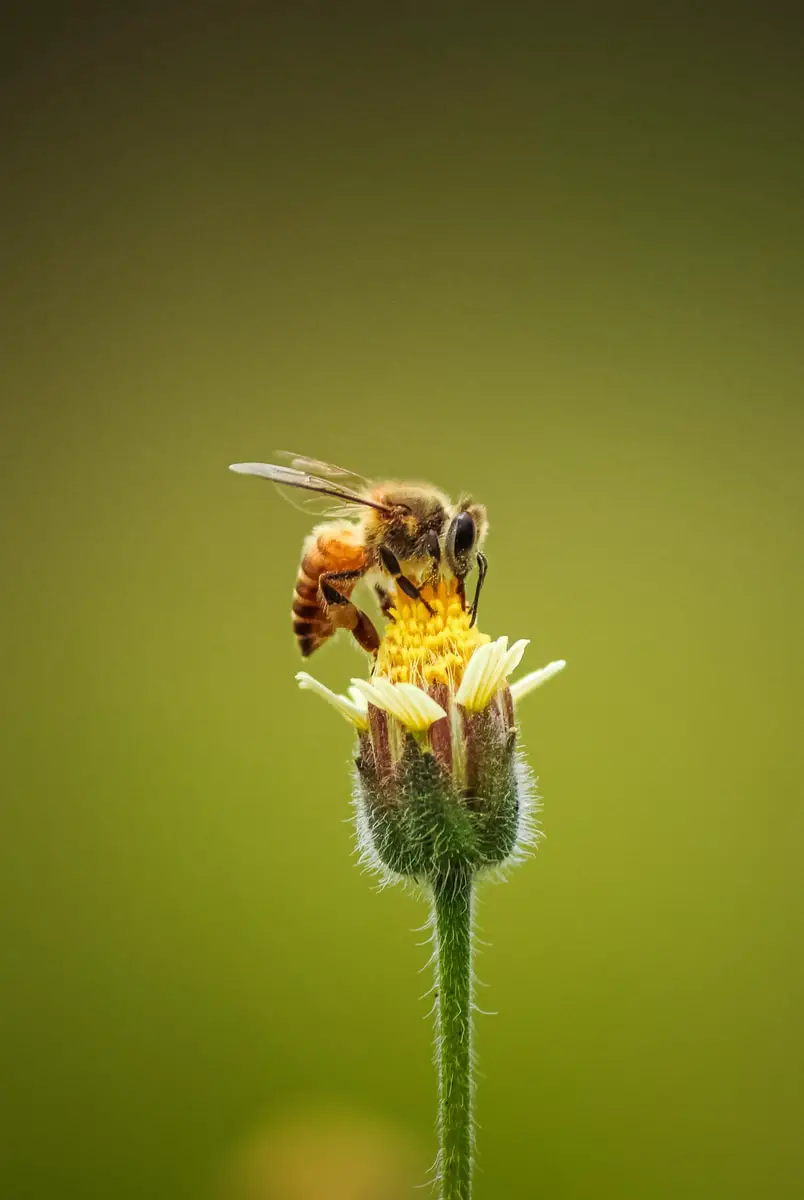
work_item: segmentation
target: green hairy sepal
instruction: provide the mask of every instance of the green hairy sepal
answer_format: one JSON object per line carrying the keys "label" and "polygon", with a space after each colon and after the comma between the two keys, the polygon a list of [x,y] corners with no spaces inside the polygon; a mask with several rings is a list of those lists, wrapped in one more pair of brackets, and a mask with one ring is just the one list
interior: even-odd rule
{"label": "green hairy sepal", "polygon": [[474,875],[510,863],[531,840],[532,789],[528,770],[517,750],[515,731],[503,732],[483,713],[473,716],[467,732],[463,778],[410,733],[405,738],[400,758],[393,764],[375,752],[370,735],[362,736],[355,774],[355,800],[360,847],[365,862],[381,872],[435,886],[457,874]]}

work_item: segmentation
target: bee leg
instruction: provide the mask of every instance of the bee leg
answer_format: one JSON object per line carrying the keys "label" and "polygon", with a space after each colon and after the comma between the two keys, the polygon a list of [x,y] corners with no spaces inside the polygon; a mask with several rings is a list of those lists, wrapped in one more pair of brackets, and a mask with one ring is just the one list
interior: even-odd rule
{"label": "bee leg", "polygon": [[370,654],[376,657],[380,644],[380,637],[375,626],[369,616],[364,612],[353,606],[356,616],[356,622],[351,631],[359,645]]}
{"label": "bee leg", "polygon": [[380,606],[382,614],[385,618],[390,618],[390,612],[393,606],[393,601],[387,588],[380,582],[375,585],[375,590]]}
{"label": "bee leg", "polygon": [[441,549],[439,539],[435,532],[430,532],[427,537],[427,543],[431,561],[430,567],[427,573],[427,582],[435,589],[439,581],[440,571]]}
{"label": "bee leg", "polygon": [[395,555],[384,546],[380,546],[379,553],[383,566],[394,579],[401,591],[410,598],[421,601],[431,616],[434,611],[428,602],[424,599],[418,586],[402,574],[400,565]]}
{"label": "bee leg", "polygon": [[348,582],[353,584],[364,574],[360,569],[335,572],[326,572],[321,575],[319,581],[319,588],[322,596],[328,607],[351,604],[350,598],[334,586],[334,582]]}
{"label": "bee leg", "polygon": [[477,557],[478,573],[477,585],[471,607],[471,614],[470,627],[476,623],[480,593],[487,574],[488,563],[485,555],[478,551]]}
{"label": "bee leg", "polygon": [[327,606],[327,613],[333,625],[339,628],[346,628],[353,634],[359,645],[368,652],[376,655],[380,642],[379,634],[370,618],[353,604],[351,600],[333,585],[333,581],[355,583],[364,573],[361,569],[337,572],[328,572],[321,575],[319,582],[320,593]]}

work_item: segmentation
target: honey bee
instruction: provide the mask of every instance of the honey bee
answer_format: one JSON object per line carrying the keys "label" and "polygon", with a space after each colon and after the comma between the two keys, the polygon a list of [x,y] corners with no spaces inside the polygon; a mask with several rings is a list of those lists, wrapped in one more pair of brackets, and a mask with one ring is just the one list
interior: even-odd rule
{"label": "honey bee", "polygon": [[375,655],[381,640],[372,619],[351,601],[356,583],[367,577],[373,581],[384,615],[391,605],[388,584],[392,580],[407,597],[420,600],[429,611],[433,611],[420,589],[443,578],[454,578],[465,604],[465,578],[477,566],[477,585],[470,609],[472,625],[476,619],[479,599],[488,563],[480,548],[487,532],[486,508],[465,497],[454,505],[444,493],[430,485],[401,482],[372,482],[342,468],[299,456],[289,456],[290,466],[248,462],[232,464],[230,469],[338,501],[338,517],[317,526],[305,540],[292,605],[293,628],[302,656],[308,657],[341,628],[349,630],[363,649]]}

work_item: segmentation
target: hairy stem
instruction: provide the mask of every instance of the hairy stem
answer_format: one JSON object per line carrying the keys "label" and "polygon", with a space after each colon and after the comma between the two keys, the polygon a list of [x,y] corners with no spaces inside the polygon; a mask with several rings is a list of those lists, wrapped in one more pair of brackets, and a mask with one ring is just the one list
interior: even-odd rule
{"label": "hairy stem", "polygon": [[472,1187],[473,1132],[472,1029],[472,878],[468,872],[451,871],[440,877],[433,887],[434,918],[437,943],[437,1013],[436,1060],[439,1076],[439,1172],[441,1200],[470,1200]]}

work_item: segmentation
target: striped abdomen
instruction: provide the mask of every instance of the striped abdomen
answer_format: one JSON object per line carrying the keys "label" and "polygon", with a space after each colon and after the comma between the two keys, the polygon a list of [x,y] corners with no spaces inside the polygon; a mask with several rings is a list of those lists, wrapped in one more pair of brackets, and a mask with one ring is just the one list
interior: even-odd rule
{"label": "striped abdomen", "polygon": [[356,571],[354,578],[334,581],[333,585],[342,596],[349,597],[360,575],[365,571],[368,564],[368,555],[364,546],[356,539],[354,526],[335,524],[316,531],[306,540],[296,582],[292,609],[293,627],[302,655],[307,657],[323,644],[339,626],[354,627],[355,622],[353,605],[328,606],[321,596],[320,585],[322,575],[333,572]]}

